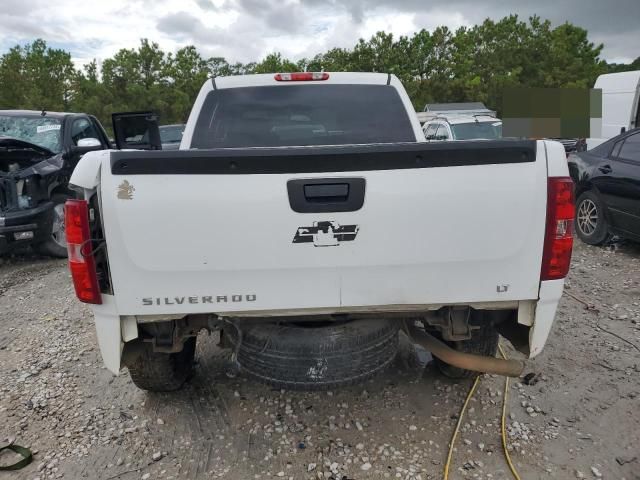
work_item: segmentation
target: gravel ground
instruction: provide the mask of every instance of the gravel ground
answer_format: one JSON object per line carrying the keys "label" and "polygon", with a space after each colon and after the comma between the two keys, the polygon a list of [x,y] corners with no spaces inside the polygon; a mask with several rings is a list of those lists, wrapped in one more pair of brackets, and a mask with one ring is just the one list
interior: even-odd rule
{"label": "gravel ground", "polygon": [[[225,374],[226,354],[216,346],[216,336],[199,338],[196,376],[183,391],[169,394],[149,394],[135,388],[125,372],[116,378],[103,368],[88,308],[75,301],[65,262],[28,255],[0,259],[0,441],[7,436],[37,452],[33,463],[19,472],[0,472],[0,479],[184,479],[207,478],[249,479],[363,479],[372,478],[441,479],[448,442],[471,382],[454,383],[439,376],[430,365],[423,368],[401,355],[395,365],[384,374],[360,386],[325,393],[298,393],[277,391],[241,377],[230,378]],[[526,372],[536,374],[530,382],[514,382],[510,390],[508,431],[512,455],[523,479],[572,478],[640,479],[640,351],[618,337],[640,346],[640,245],[629,244],[600,249],[577,243],[567,291],[590,303],[590,308],[565,295],[550,340],[542,356],[528,363]],[[504,378],[484,376],[463,424],[455,452],[451,478],[511,479],[502,453],[499,430]],[[12,456],[2,453],[1,462],[8,463]]]}

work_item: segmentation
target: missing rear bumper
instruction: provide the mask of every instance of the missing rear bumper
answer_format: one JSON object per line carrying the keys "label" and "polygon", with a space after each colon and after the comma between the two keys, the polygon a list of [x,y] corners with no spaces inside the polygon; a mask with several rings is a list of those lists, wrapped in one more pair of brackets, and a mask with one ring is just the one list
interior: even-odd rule
{"label": "missing rear bumper", "polygon": [[410,337],[413,341],[419,344],[441,360],[455,367],[476,372],[497,374],[512,377],[518,377],[522,374],[525,365],[524,362],[516,360],[504,360],[493,357],[483,356],[462,352],[455,350],[424,331],[414,327],[409,328]]}

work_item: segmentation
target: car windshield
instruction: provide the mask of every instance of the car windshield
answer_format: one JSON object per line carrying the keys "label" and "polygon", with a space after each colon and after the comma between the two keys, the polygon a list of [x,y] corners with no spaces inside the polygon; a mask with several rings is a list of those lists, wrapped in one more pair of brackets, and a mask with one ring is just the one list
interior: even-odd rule
{"label": "car windshield", "polygon": [[360,85],[334,84],[330,85],[300,85],[249,87],[216,90],[208,94],[195,127],[191,148],[214,148],[280,146],[333,145],[405,142],[416,142],[415,135],[402,100],[394,87],[385,85]]}
{"label": "car windshield", "polygon": [[62,149],[61,132],[61,121],[55,118],[38,116],[28,116],[0,115],[0,136],[9,137],[28,142],[47,149],[55,153],[60,153]]}
{"label": "car windshield", "polygon": [[451,129],[455,140],[487,139],[497,139],[502,137],[502,122],[498,121],[493,121],[491,122],[474,122],[454,124],[451,125]]}
{"label": "car windshield", "polygon": [[159,127],[159,130],[162,143],[180,143],[181,141],[184,129],[184,125],[172,125],[170,126],[163,126]]}

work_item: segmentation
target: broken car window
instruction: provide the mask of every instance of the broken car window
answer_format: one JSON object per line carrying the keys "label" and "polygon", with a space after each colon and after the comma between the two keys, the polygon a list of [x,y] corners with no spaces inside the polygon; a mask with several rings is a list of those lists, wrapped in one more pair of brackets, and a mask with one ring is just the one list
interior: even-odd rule
{"label": "broken car window", "polygon": [[90,121],[86,118],[81,118],[74,121],[71,131],[71,135],[74,145],[77,145],[80,139],[90,138],[99,139],[100,137],[95,128]]}
{"label": "broken car window", "polygon": [[0,115],[0,136],[13,138],[34,144],[38,146],[43,147],[55,153],[60,153],[62,149],[61,134],[61,121],[55,118],[38,116],[28,116]]}

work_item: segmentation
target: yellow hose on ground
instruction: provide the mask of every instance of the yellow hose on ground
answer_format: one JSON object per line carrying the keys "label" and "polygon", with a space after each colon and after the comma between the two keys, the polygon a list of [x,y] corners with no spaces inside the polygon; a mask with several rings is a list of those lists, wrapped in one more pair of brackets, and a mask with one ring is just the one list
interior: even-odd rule
{"label": "yellow hose on ground", "polygon": [[[509,377],[505,377],[505,387],[504,392],[502,413],[501,424],[501,433],[503,449],[506,460],[509,467],[513,475],[516,480],[521,480],[521,479],[511,459],[507,446],[506,421],[507,414],[507,410],[509,386]],[[498,347],[499,351],[504,360],[507,358],[502,348],[499,344]]]}
{"label": "yellow hose on ground", "polygon": [[480,380],[480,375],[477,375],[471,388],[468,393],[462,408],[459,415],[458,421],[455,428],[451,440],[447,460],[444,469],[444,480],[448,480],[449,474],[450,463],[451,463],[454,445],[466,410],[469,402],[473,395]]}
{"label": "yellow hose on ground", "polygon": [[[479,374],[475,379],[471,388],[468,393],[459,415],[458,421],[452,435],[447,458],[444,468],[443,480],[448,480],[449,476],[449,471],[452,458],[454,445],[465,413],[471,398],[475,392],[481,377]],[[512,461],[507,448],[506,422],[508,398],[509,377],[505,377],[505,387],[503,401],[501,420],[501,435],[504,454],[508,465],[513,476],[517,480],[521,479]],[[503,359],[507,359],[502,347],[498,345],[499,351]]]}

